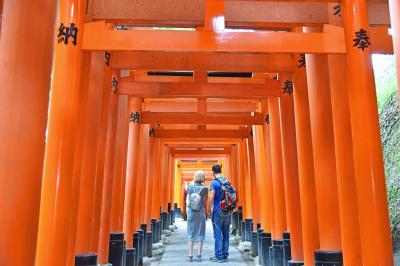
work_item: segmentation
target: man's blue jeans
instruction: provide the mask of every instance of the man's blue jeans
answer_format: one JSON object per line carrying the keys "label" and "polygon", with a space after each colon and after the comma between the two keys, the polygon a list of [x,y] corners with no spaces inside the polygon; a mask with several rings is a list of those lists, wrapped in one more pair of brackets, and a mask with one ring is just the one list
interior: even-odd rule
{"label": "man's blue jeans", "polygon": [[231,216],[231,212],[218,211],[212,213],[212,222],[214,234],[215,244],[214,248],[215,252],[215,257],[219,259],[227,259],[229,255],[229,243]]}

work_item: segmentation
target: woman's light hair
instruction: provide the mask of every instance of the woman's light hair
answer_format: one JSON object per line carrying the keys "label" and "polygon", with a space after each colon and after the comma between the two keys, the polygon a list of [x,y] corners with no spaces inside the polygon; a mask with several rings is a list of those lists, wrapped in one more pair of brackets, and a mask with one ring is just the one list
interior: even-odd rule
{"label": "woman's light hair", "polygon": [[205,174],[202,170],[198,170],[198,172],[197,170],[194,176],[194,182],[197,183],[204,183],[205,181]]}

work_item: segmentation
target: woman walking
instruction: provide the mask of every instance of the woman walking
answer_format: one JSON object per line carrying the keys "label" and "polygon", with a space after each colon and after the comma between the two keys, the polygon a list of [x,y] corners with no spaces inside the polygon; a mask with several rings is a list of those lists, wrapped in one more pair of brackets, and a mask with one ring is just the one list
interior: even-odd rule
{"label": "woman walking", "polygon": [[189,261],[193,261],[193,250],[194,242],[198,242],[198,249],[196,261],[202,261],[201,257],[205,233],[206,219],[205,208],[205,204],[207,200],[208,192],[208,188],[202,184],[205,182],[205,175],[203,171],[200,170],[195,173],[194,182],[188,186],[187,191],[187,196],[186,200],[187,206],[187,224],[188,246],[188,257]]}

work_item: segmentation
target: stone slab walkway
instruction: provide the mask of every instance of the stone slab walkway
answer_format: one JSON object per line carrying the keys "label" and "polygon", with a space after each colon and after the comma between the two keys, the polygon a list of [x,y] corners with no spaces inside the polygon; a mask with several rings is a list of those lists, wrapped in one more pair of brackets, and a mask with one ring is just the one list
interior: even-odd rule
{"label": "stone slab walkway", "polygon": [[[206,222],[206,238],[204,243],[203,252],[203,262],[189,262],[187,259],[187,254],[186,222],[180,219],[176,220],[176,225],[178,228],[172,236],[158,265],[167,266],[175,266],[190,265],[197,266],[218,265],[241,266],[245,266],[247,265],[238,249],[232,246],[230,248],[229,252],[230,254],[228,263],[214,263],[209,261],[209,257],[213,257],[214,253],[213,248],[214,242],[212,226],[210,219]],[[194,254],[197,254],[197,245],[195,245]],[[153,261],[152,265],[155,265]]]}

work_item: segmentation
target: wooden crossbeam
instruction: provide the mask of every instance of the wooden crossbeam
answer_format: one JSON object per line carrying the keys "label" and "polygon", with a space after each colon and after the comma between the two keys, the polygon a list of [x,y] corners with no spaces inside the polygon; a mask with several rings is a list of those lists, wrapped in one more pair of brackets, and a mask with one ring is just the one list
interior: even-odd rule
{"label": "wooden crossbeam", "polygon": [[171,153],[175,155],[175,156],[179,154],[180,155],[225,155],[230,153],[232,151],[224,150],[186,150],[172,150]]}
{"label": "wooden crossbeam", "polygon": [[[329,22],[326,0],[314,0],[310,1],[298,0],[273,0],[272,2],[262,1],[225,1],[225,23],[226,27],[247,28],[257,29],[258,28],[284,27],[289,28],[296,26],[307,25],[321,25]],[[196,0],[158,0],[156,5],[150,1],[95,0],[94,2],[94,19],[140,26],[195,27],[200,25],[204,25],[204,1]],[[390,18],[387,0],[369,0],[368,3],[368,17],[370,25],[390,25]],[[339,0],[328,0],[337,4]]]}
{"label": "wooden crossbeam", "polygon": [[245,53],[345,53],[344,34],[335,32],[329,33],[310,33],[288,32],[261,31],[247,32],[231,32],[223,31],[219,32],[205,31],[185,31],[143,30],[112,30],[106,29],[106,25],[104,21],[85,23],[82,47],[83,50],[134,51],[159,51],[182,52],[214,52]]}
{"label": "wooden crossbeam", "polygon": [[178,83],[191,83],[196,82],[205,83],[228,84],[265,84],[266,79],[272,79],[276,77],[276,73],[270,73],[266,74],[262,73],[251,73],[252,77],[207,77],[207,71],[200,71],[204,75],[202,78],[195,78],[199,71],[194,71],[192,76],[168,76],[169,73],[175,74],[175,72],[168,71],[163,75],[149,75],[147,70],[135,70],[130,72],[130,78],[138,82],[149,82]]}
{"label": "wooden crossbeam", "polygon": [[[143,111],[158,112],[168,112],[172,110],[175,112],[197,112],[197,102],[163,102],[147,102],[143,103]],[[211,113],[216,112],[252,112],[256,111],[256,107],[255,103],[247,102],[207,102],[207,111]]]}
{"label": "wooden crossbeam", "polygon": [[170,148],[228,148],[232,147],[232,144],[224,144],[208,143],[210,144],[200,143],[191,144],[185,143],[187,144],[173,143],[172,143],[167,145]]}
{"label": "wooden crossbeam", "polygon": [[155,137],[162,138],[170,138],[181,139],[183,138],[194,139],[198,138],[203,139],[208,139],[210,138],[215,140],[216,142],[218,138],[230,139],[235,138],[241,139],[249,137],[250,133],[248,128],[244,128],[236,130],[176,130],[156,129]]}
{"label": "wooden crossbeam", "polygon": [[148,97],[152,98],[163,97],[190,97],[227,98],[263,98],[271,96],[280,96],[282,92],[281,86],[279,82],[275,80],[267,80],[265,85],[251,84],[252,85],[244,84],[218,84],[196,83],[152,83],[142,82],[120,81],[118,90],[119,94],[141,97]]}
{"label": "wooden crossbeam", "polygon": [[210,124],[221,125],[262,125],[264,122],[264,117],[262,113],[253,112],[253,114],[247,113],[207,113],[206,115],[202,115],[198,113],[190,113],[152,112],[142,112],[141,123],[146,124],[191,124],[206,125]]}
{"label": "wooden crossbeam", "polygon": [[292,56],[288,54],[265,54],[235,53],[186,53],[174,52],[152,51],[116,51],[112,53],[111,62],[111,67],[119,69],[139,69],[162,70],[169,70],[173,71],[186,70],[222,71],[243,72],[283,72],[292,71],[294,67]]}

